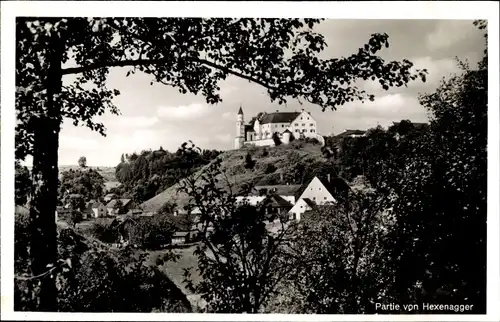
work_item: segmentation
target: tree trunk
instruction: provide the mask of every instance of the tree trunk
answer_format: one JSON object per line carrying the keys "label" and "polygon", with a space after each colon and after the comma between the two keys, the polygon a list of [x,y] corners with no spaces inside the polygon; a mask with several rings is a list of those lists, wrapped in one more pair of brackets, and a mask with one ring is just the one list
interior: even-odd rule
{"label": "tree trunk", "polygon": [[[48,59],[50,66],[46,80],[47,96],[45,110],[34,121],[33,164],[32,175],[32,196],[30,206],[30,255],[32,275],[45,274],[49,269],[48,265],[57,265],[57,234],[55,216],[57,201],[58,175],[58,156],[59,136],[61,120],[61,112],[59,104],[55,98],[56,94],[60,93],[62,84],[61,64],[62,44],[59,38],[54,37],[53,47],[47,50]],[[57,290],[55,284],[55,278],[50,274],[40,278],[40,291],[37,311],[50,312],[57,311]]]}

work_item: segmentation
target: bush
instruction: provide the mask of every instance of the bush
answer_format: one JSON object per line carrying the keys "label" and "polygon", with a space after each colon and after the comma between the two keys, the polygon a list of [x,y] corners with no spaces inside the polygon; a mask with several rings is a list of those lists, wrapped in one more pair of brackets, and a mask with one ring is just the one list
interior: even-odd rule
{"label": "bush", "polygon": [[[58,311],[63,312],[150,312],[154,311],[167,312],[191,312],[191,307],[186,297],[169,278],[155,268],[145,266],[146,254],[134,254],[128,249],[121,251],[114,251],[102,245],[94,244],[68,227],[59,231],[58,238],[58,253],[62,259],[71,261],[71,269],[66,272],[62,271],[55,274],[58,291]],[[26,218],[16,216],[15,251],[15,276],[29,275],[28,260],[28,228]],[[38,279],[28,280],[16,278],[14,293],[14,310],[19,311],[37,311]]]}

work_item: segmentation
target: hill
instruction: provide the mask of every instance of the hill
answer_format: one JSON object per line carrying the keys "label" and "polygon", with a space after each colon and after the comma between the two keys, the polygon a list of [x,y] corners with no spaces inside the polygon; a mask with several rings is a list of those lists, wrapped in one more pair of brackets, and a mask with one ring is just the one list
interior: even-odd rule
{"label": "hill", "polygon": [[[275,147],[247,147],[237,150],[226,151],[219,156],[222,160],[222,165],[233,192],[238,192],[245,184],[301,184],[306,182],[319,172],[326,171],[334,171],[328,161],[323,156],[320,145],[308,144],[301,142],[294,142],[289,145],[283,145]],[[182,207],[188,204],[189,200],[187,195],[178,191],[179,184],[175,184],[154,197],[141,204],[145,211],[158,211],[166,202],[178,204],[176,206]],[[251,169],[245,169],[245,159],[248,153],[255,162],[255,166]],[[205,169],[207,166],[195,173],[195,176]]]}

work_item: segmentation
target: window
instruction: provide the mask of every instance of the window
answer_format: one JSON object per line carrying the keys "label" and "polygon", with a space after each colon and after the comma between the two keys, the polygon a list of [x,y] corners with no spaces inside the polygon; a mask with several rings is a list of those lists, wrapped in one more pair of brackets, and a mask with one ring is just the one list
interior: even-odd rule
{"label": "window", "polygon": [[320,186],[318,190],[321,191],[321,187]]}
{"label": "window", "polygon": [[294,131],[298,133],[300,131],[297,129]]}
{"label": "window", "polygon": [[295,126],[299,126],[299,124],[297,123],[295,123]]}
{"label": "window", "polygon": [[314,124],[312,123],[310,123],[310,126],[314,126]]}
{"label": "window", "polygon": [[312,129],[309,131],[312,133],[315,131]]}
{"label": "window", "polygon": [[301,120],[303,120],[303,117],[301,117]]}
{"label": "window", "polygon": [[316,199],[316,197],[313,197],[314,202]]}
{"label": "window", "polygon": [[325,196],[324,199],[325,200],[328,198]]}
{"label": "window", "polygon": [[282,124],[282,128],[286,125]]}
{"label": "window", "polygon": [[309,120],[309,117],[306,119]]}
{"label": "window", "polygon": [[303,123],[302,126],[305,126],[305,123]]}

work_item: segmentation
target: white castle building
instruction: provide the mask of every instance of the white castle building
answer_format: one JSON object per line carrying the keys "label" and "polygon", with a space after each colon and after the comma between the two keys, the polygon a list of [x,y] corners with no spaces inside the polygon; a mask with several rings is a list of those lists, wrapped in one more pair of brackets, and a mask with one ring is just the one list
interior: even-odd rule
{"label": "white castle building", "polygon": [[288,144],[292,139],[307,138],[316,138],[324,146],[324,138],[317,133],[316,120],[312,117],[311,113],[303,110],[300,112],[286,112],[264,113],[255,120],[253,124],[245,124],[244,119],[244,114],[241,106],[237,115],[236,129],[235,150],[247,145],[266,146],[275,146],[273,134],[277,134],[283,144]]}

